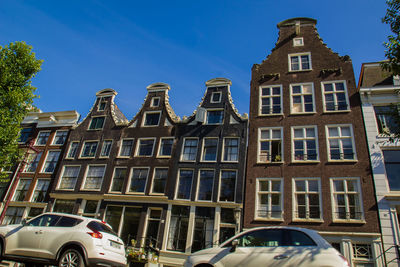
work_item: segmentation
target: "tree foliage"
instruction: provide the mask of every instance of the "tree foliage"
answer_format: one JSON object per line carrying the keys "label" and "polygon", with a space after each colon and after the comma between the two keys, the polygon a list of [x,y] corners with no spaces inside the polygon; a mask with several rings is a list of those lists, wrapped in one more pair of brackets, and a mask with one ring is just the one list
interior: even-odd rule
{"label": "tree foliage", "polygon": [[384,45],[386,47],[385,56],[388,60],[381,65],[386,70],[391,72],[395,75],[400,75],[400,0],[386,0],[387,8],[386,15],[382,18],[382,22],[388,24],[393,34],[388,36],[388,42],[385,42]]}
{"label": "tree foliage", "polygon": [[36,59],[35,55],[32,51],[32,47],[23,42],[15,42],[0,48],[0,139],[0,178],[4,178],[5,174],[1,171],[7,168],[15,163],[20,154],[18,150],[18,140],[20,129],[20,124],[29,111],[34,108],[33,104],[33,100],[37,97],[34,93],[36,88],[31,85],[31,79],[39,72],[43,61]]}

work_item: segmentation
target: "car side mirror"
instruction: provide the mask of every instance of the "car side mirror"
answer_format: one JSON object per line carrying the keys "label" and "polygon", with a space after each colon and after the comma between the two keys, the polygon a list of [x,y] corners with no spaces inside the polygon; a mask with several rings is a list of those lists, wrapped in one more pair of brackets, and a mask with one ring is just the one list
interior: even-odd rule
{"label": "car side mirror", "polygon": [[238,247],[239,241],[238,239],[234,239],[231,243],[232,244],[232,248],[231,246],[230,252],[235,252],[236,250],[237,245]]}
{"label": "car side mirror", "polygon": [[21,224],[23,226],[27,226],[28,224],[26,220],[27,219],[22,219]]}

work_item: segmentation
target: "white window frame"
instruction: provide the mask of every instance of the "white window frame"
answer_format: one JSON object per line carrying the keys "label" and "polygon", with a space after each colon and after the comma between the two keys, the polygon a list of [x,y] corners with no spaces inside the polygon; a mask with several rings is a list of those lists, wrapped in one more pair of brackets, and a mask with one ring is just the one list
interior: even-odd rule
{"label": "white window frame", "polygon": [[[363,200],[361,187],[360,178],[358,177],[330,177],[331,196],[332,210],[332,221],[335,222],[340,222],[353,223],[351,222],[360,223],[364,223],[365,221],[365,216],[363,204]],[[353,180],[357,182],[357,188],[358,192],[356,193],[358,196],[360,214],[360,219],[353,219],[349,218],[343,219],[339,219],[335,216],[337,205],[335,198],[335,194],[336,194],[334,187],[334,181],[336,180]],[[347,185],[348,184],[344,183],[345,185],[344,192],[340,193],[345,195],[345,201],[346,215],[347,215],[349,208],[348,199],[347,195],[352,194],[356,194],[347,190]]]}
{"label": "white window frame", "polygon": [[[199,144],[199,138],[195,137],[185,137],[182,144],[182,147],[180,155],[180,161],[185,162],[195,162],[197,159]],[[186,140],[196,140],[197,142],[195,155],[195,159],[193,160],[187,160],[183,159],[184,152]]]}
{"label": "white window frame", "polygon": [[[174,199],[179,200],[185,200],[190,201],[192,196],[192,189],[195,178],[195,170],[191,168],[179,168],[177,174],[177,181],[175,190]],[[179,185],[180,181],[180,174],[181,170],[192,171],[192,178],[190,190],[189,195],[190,196],[186,199],[178,198]]]}
{"label": "white window frame", "polygon": [[[210,103],[221,103],[222,96],[222,92],[220,91],[216,91],[218,92],[212,92],[210,100]],[[212,100],[214,99],[214,95],[219,95],[218,100],[216,101]]]}
{"label": "white window frame", "polygon": [[[312,63],[311,56],[311,52],[301,52],[303,53],[298,53],[288,54],[288,71],[291,72],[297,72],[308,71],[312,70]],[[302,67],[301,56],[305,56],[303,55],[307,55],[309,60],[309,69],[303,69]],[[292,66],[291,57],[298,57],[299,61],[299,69],[297,70],[292,70]]]}
{"label": "white window frame", "polygon": [[[219,138],[217,137],[204,137],[202,141],[201,158],[201,162],[216,162],[218,159],[218,154]],[[210,140],[212,139],[217,140],[216,146],[215,159],[216,160],[207,160],[202,157],[205,156],[205,144],[206,140]]]}
{"label": "white window frame", "polygon": [[[18,200],[14,199],[16,198],[16,194],[18,190],[18,186],[19,186],[22,180],[28,180],[30,181],[24,197],[24,199],[28,196],[29,190],[29,189],[32,185],[33,178],[27,177],[24,177],[20,178],[16,187],[15,188],[14,192],[12,192],[12,196],[11,200],[13,201],[20,202],[25,201],[23,200]],[[31,196],[30,197],[31,199]]]}
{"label": "white window frame", "polygon": [[294,38],[293,41],[293,47],[304,46],[304,41],[303,37],[296,37],[298,38]]}
{"label": "white window frame", "polygon": [[[170,167],[164,166],[157,166],[159,167],[154,167],[153,170],[151,183],[150,194],[153,195],[164,195],[166,194],[167,186],[166,188],[168,178],[169,168]],[[166,169],[167,171],[167,176],[165,181],[164,192],[164,193],[153,192],[154,186],[155,176],[157,168],[158,169]]]}
{"label": "white window frame", "polygon": [[[53,141],[52,139],[51,145],[61,146],[65,144],[66,143],[68,138],[68,134],[69,130],[57,130],[54,135],[53,137]],[[55,144],[56,136],[57,138],[57,133],[61,133],[59,132],[66,132],[66,134],[64,142],[61,144]]]}
{"label": "white window frame", "polygon": [[[135,144],[134,142],[134,138],[123,138],[122,140],[121,138],[120,145],[118,150],[118,154],[117,158],[130,158],[132,155],[132,153],[134,149]],[[132,141],[132,145],[130,153],[128,156],[125,156],[121,155],[123,144],[124,141],[130,141],[130,140]]]}
{"label": "white window frame", "polygon": [[[290,84],[290,113],[293,114],[314,114],[316,113],[315,100],[314,83],[312,82],[308,82],[310,83],[300,83]],[[305,107],[304,96],[306,95],[310,95],[312,96],[312,100],[313,110],[311,111],[305,111]],[[298,112],[294,111],[294,107],[293,98],[295,96],[300,96],[301,98],[301,107],[302,111]],[[304,93],[304,86],[306,85],[311,85],[311,94],[307,93]],[[294,94],[293,91],[293,87],[295,86],[300,86],[301,88],[301,93],[298,93]]]}
{"label": "white window frame", "polygon": [[[99,158],[109,158],[109,157],[111,153],[113,142],[113,140],[111,139],[105,139],[107,140],[103,140],[102,145],[100,152]],[[110,149],[109,154],[105,156],[103,155],[102,155],[104,150],[105,142],[110,142]]]}
{"label": "white window frame", "polygon": [[[71,141],[69,145],[69,147],[65,157],[65,159],[74,159],[78,153],[79,149],[79,143],[81,142],[77,141]],[[72,143],[73,144],[76,143],[77,145],[75,153],[73,157],[70,157],[69,155],[72,147]]]}
{"label": "white window frame", "polygon": [[[218,180],[219,178],[218,185],[218,191],[217,202],[226,203],[235,203],[236,201],[236,194],[238,179],[238,170],[236,169],[221,169],[219,172]],[[235,172],[236,177],[235,180],[235,185],[234,192],[233,201],[222,201],[220,200],[222,180],[222,172],[225,172],[223,171],[231,172]]]}
{"label": "white window frame", "polygon": [[[78,159],[91,159],[96,157],[97,151],[99,147],[99,140],[85,140],[82,145],[81,148]],[[96,150],[94,153],[94,156],[85,157],[81,155],[84,151],[85,145],[86,143],[90,143],[91,142],[95,142],[97,143]]]}
{"label": "white window frame", "polygon": [[[46,154],[45,160],[43,162],[42,167],[40,173],[53,174],[56,169],[58,162],[60,161],[61,151],[60,149],[50,149],[52,150],[48,150]],[[54,169],[52,172],[45,172],[45,170],[47,159],[49,155],[50,152],[59,152],[57,160],[55,164]]]}
{"label": "white window frame", "polygon": [[[283,178],[269,178],[263,177],[265,178],[256,178],[256,188],[255,195],[256,193],[255,200],[254,220],[271,221],[283,221],[284,215],[284,205],[283,200],[284,202],[283,194],[284,196]],[[269,215],[265,217],[262,217],[258,216],[257,212],[259,209],[259,200],[260,196],[259,189],[259,182],[262,181],[268,181],[268,187],[271,188],[271,182],[274,181],[280,181],[280,204],[281,214],[280,218],[272,217],[271,215],[273,210],[269,211],[268,210]],[[269,205],[272,206],[271,203],[271,194],[272,194],[277,191],[271,191],[269,188],[269,191],[262,191],[269,195]]]}
{"label": "white window frame", "polygon": [[[292,191],[293,195],[292,202],[293,210],[292,208],[293,214],[292,212],[293,221],[306,221],[323,222],[322,196],[321,179],[318,177],[296,177],[292,179]],[[311,194],[318,194],[319,204],[319,208],[320,218],[310,218],[309,215],[310,204],[309,203],[309,195]],[[301,194],[305,195],[305,205],[307,210],[306,213],[306,217],[308,218],[299,218],[298,215],[298,207],[296,195]],[[318,193],[313,192],[309,192],[309,188],[308,183],[309,180],[313,181],[317,181],[318,185]],[[302,191],[298,193],[297,194],[296,185],[296,181],[305,181],[305,186],[306,188],[304,192]]]}
{"label": "white window frame", "polygon": [[[142,123],[142,127],[158,127],[160,125],[162,113],[161,111],[146,111],[143,116]],[[146,119],[148,114],[159,114],[158,121],[157,125],[146,125]]]}
{"label": "white window frame", "polygon": [[[63,167],[62,165],[62,170],[60,175],[58,181],[56,189],[58,190],[69,191],[74,191],[78,180],[79,178],[79,174],[81,170],[81,165],[64,165]],[[60,187],[63,177],[65,170],[66,167],[78,167],[78,174],[76,178],[75,183],[72,189],[66,189],[60,188]]]}
{"label": "white window frame", "polygon": [[[223,139],[222,150],[221,161],[224,162],[237,162],[239,161],[240,151],[240,138],[238,137],[224,137]],[[224,158],[226,150],[225,149],[226,139],[236,139],[238,141],[237,152],[237,160],[225,160]]]}
{"label": "white window frame", "polygon": [[[215,193],[214,190],[214,185],[216,172],[215,169],[209,168],[202,168],[198,170],[198,175],[197,173],[198,180],[196,190],[196,201],[201,202],[213,202],[213,198]],[[200,175],[201,171],[212,171],[213,173],[213,177],[211,189],[212,190],[211,195],[211,199],[209,200],[200,200],[199,197],[201,180],[201,176]]]}
{"label": "white window frame", "polygon": [[[331,162],[353,162],[357,161],[357,156],[355,142],[354,133],[352,124],[330,124],[332,125],[327,125],[325,126],[326,136],[326,140],[328,161]],[[339,136],[331,139],[335,139],[339,139],[340,159],[331,159],[330,146],[329,142],[330,138],[329,133],[329,128],[332,128],[335,127],[339,128]],[[351,139],[352,146],[354,157],[353,159],[344,159],[343,146],[342,142],[341,140],[345,138],[347,139]],[[340,131],[341,127],[349,127],[350,129],[351,136],[349,137],[342,137]]]}
{"label": "white window frame", "polygon": [[[225,114],[224,109],[218,108],[216,109],[207,109],[206,111],[206,115],[205,124],[210,125],[222,125],[224,122],[225,118]],[[210,123],[209,120],[209,113],[212,112],[213,112],[216,111],[222,112],[222,121],[217,123]]]}
{"label": "white window frame", "polygon": [[[153,107],[159,107],[160,103],[160,97],[152,97],[150,106]],[[157,105],[155,105],[155,100],[159,100],[158,101]]]}
{"label": "white window frame", "polygon": [[[159,158],[171,158],[173,150],[174,143],[175,141],[174,137],[161,137],[159,143],[158,147],[157,156]],[[162,150],[163,139],[164,140],[172,140],[171,149],[171,155],[160,155],[160,154]]]}
{"label": "white window frame", "polygon": [[[128,183],[126,190],[126,194],[137,195],[145,195],[150,173],[150,167],[144,167],[146,166],[140,167],[141,166],[137,166],[135,167],[131,167],[130,169]],[[147,169],[147,173],[146,180],[144,185],[143,192],[134,192],[130,191],[130,188],[133,174],[135,169]]]}
{"label": "white window frame", "polygon": [[[283,86],[279,84],[278,85],[274,85],[262,86],[259,87],[259,99],[258,116],[273,116],[282,115],[283,113]],[[273,92],[273,88],[277,88],[278,87],[280,88],[280,92],[279,96],[280,100],[280,112],[278,113],[273,113],[273,105],[272,100],[274,97],[278,97],[278,95],[274,95]],[[270,108],[269,113],[265,114],[262,113],[262,100],[263,98],[267,98],[271,100],[270,104]],[[269,88],[270,90],[270,94],[265,96],[262,95],[262,90],[266,88]]]}
{"label": "white window frame", "polygon": [[[320,161],[319,152],[318,131],[317,126],[315,125],[310,125],[306,126],[292,126],[291,129],[291,141],[292,147],[291,151],[292,157],[292,162],[309,163],[313,163],[318,162]],[[306,154],[307,150],[307,146],[306,141],[309,140],[315,140],[316,158],[315,160],[308,160],[306,156],[305,156],[303,160],[301,159],[296,159],[295,152],[295,141],[301,141],[299,140],[303,140],[303,152],[306,152],[302,155],[308,155]],[[308,128],[313,128],[314,130],[314,138],[305,136],[307,127]],[[304,137],[300,138],[296,138],[294,133],[296,129],[302,129],[303,131]]]}
{"label": "white window frame", "polygon": [[[90,124],[89,122],[87,130],[90,131],[94,131],[101,130],[103,129],[106,122],[106,116],[93,116],[92,118],[91,116]],[[99,118],[102,117],[104,118],[103,124],[101,128],[90,129],[90,127],[92,123],[93,119]]]}
{"label": "white window frame", "polygon": [[[347,87],[346,80],[334,80],[332,81],[325,81],[321,82],[321,89],[323,104],[323,108],[324,112],[328,113],[349,112],[350,110],[350,104],[348,94],[348,89]],[[344,87],[344,91],[347,107],[347,109],[339,110],[337,108],[337,97],[335,93],[338,92],[342,92],[340,91],[336,91],[336,87],[335,83],[343,83]],[[334,102],[335,106],[335,110],[326,110],[325,90],[325,84],[333,84],[333,90],[335,91],[329,92],[327,93],[332,94],[333,94]]]}
{"label": "white window frame", "polygon": [[39,180],[44,180],[49,181],[49,185],[46,191],[45,192],[46,195],[47,193],[48,192],[50,188],[51,180],[50,178],[39,178],[37,179],[36,179],[34,188],[30,197],[30,202],[39,203],[44,203],[42,202],[37,202],[33,200],[38,184]]}
{"label": "white window frame", "polygon": [[117,169],[126,169],[126,175],[125,179],[129,178],[130,177],[129,168],[126,166],[115,166],[113,170],[110,186],[108,192],[118,194],[122,194],[125,190],[124,185],[122,185],[121,192],[117,191],[112,191],[113,184],[115,176],[116,170]]}
{"label": "white window frame", "polygon": [[[259,129],[258,127],[257,147],[257,163],[270,164],[279,163],[283,163],[284,161],[284,144],[283,127],[260,127]],[[266,161],[261,161],[260,159],[261,153],[260,155],[261,150],[261,146],[260,144],[262,140],[268,141],[279,140],[277,139],[273,139],[271,134],[273,130],[276,130],[279,129],[281,134],[280,133],[281,138],[279,139],[281,142],[281,160],[279,161],[271,161],[271,159],[270,159]],[[270,132],[270,138],[268,139],[261,139],[261,132],[264,130],[269,130]],[[270,144],[270,148],[271,150],[271,146]],[[269,156],[272,157],[272,155]]]}
{"label": "white window frame", "polygon": [[[84,178],[82,182],[80,190],[85,191],[100,191],[102,190],[102,186],[104,178],[107,168],[107,164],[88,164],[85,171]],[[101,179],[99,185],[99,189],[86,189],[85,186],[86,181],[89,169],[92,166],[104,166],[104,171]]]}
{"label": "white window frame", "polygon": [[[135,153],[135,157],[152,157],[154,154],[154,150],[156,143],[156,139],[155,137],[151,137],[149,138],[139,138],[137,139]],[[150,155],[139,155],[140,148],[141,142],[147,140],[153,140],[153,142],[152,151]]]}
{"label": "white window frame", "polygon": [[97,111],[103,111],[106,109],[106,105],[103,110],[102,108],[101,110],[101,105],[102,103],[106,103],[107,105],[107,100],[103,100],[107,97],[100,97],[99,99]]}
{"label": "white window frame", "polygon": [[[46,145],[49,140],[47,139],[49,139],[51,135],[51,131],[39,131],[39,133],[37,135],[35,142],[35,146],[46,146]],[[39,137],[41,133],[49,133],[49,136],[48,136],[45,144],[38,144]]]}
{"label": "white window frame", "polygon": [[[38,153],[36,153],[33,151],[29,151],[27,161],[24,167],[23,172],[23,173],[34,173],[38,170],[40,161],[43,155],[43,152],[45,151],[38,151]],[[36,160],[38,157],[37,164],[35,170],[36,171],[30,172],[30,171],[28,172],[28,170],[32,162]],[[11,174],[11,171],[10,172]]]}

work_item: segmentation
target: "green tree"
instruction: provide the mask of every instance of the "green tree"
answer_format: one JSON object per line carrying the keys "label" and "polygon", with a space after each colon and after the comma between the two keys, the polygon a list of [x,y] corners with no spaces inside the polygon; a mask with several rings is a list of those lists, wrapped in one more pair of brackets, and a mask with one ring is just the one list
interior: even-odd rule
{"label": "green tree", "polygon": [[23,119],[31,109],[34,109],[33,100],[37,97],[34,93],[36,88],[31,85],[31,80],[41,68],[42,60],[36,59],[35,55],[32,51],[32,47],[23,42],[15,42],[0,48],[0,140],[0,179],[4,181],[6,175],[2,170],[8,168],[14,164],[21,154],[18,148],[18,139],[21,128],[20,125]]}
{"label": "green tree", "polygon": [[400,0],[386,0],[387,8],[386,15],[382,18],[382,22],[388,24],[393,34],[388,36],[388,42],[385,42],[384,44],[385,48],[386,46],[385,57],[389,60],[382,63],[382,67],[386,70],[391,72],[395,75],[400,75]]}

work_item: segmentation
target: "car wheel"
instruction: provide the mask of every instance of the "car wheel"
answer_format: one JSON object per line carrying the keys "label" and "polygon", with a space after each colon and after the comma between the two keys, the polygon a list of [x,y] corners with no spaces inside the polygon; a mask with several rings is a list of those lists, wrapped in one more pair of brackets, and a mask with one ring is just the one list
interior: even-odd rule
{"label": "car wheel", "polygon": [[82,256],[80,252],[75,249],[67,249],[62,255],[59,260],[59,267],[85,267],[85,264]]}

